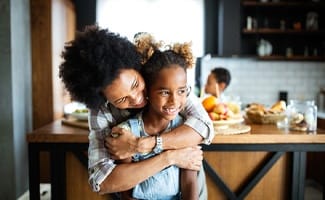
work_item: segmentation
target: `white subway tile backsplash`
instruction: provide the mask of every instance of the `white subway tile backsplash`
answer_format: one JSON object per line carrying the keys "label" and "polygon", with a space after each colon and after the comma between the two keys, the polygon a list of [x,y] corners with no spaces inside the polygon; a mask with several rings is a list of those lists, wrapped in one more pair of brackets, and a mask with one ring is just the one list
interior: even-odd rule
{"label": "white subway tile backsplash", "polygon": [[315,101],[321,86],[325,87],[325,62],[319,62],[275,61],[260,61],[250,58],[212,58],[210,59],[203,59],[201,63],[201,85],[204,85],[207,77],[213,67],[221,66],[227,68],[231,72],[232,78],[230,85],[226,90],[224,94],[233,95],[239,95],[243,103],[259,102],[269,106],[278,100],[279,91],[288,91],[288,99],[314,99]]}

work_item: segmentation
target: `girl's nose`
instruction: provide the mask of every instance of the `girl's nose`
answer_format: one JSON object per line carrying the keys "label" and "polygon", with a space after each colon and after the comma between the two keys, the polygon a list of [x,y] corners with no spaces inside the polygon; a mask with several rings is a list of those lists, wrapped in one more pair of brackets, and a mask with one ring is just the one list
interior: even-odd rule
{"label": "girl's nose", "polygon": [[173,93],[171,93],[168,99],[168,103],[173,103],[174,105],[177,101],[177,94]]}

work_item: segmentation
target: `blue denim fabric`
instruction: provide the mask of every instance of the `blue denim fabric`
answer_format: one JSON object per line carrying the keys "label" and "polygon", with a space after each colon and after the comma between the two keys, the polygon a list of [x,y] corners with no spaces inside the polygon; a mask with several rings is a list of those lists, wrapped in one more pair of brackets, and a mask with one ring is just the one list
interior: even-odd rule
{"label": "blue denim fabric", "polygon": [[[180,171],[178,167],[174,166],[170,166],[150,177],[146,180],[139,184],[134,187],[132,196],[137,199],[146,199],[173,200],[180,199]],[[146,136],[144,132],[139,130],[143,130],[139,122],[139,118],[137,119],[130,119],[128,120],[132,133],[138,137]],[[136,162],[147,159],[156,155],[153,151],[149,153],[143,154],[138,153],[133,156],[133,161]],[[182,123],[182,118],[179,116],[172,121],[167,129],[170,129],[175,127]]]}
{"label": "blue denim fabric", "polygon": [[146,199],[173,200],[180,199],[179,196],[180,187],[179,186],[179,168],[175,167],[174,165],[163,170],[134,187],[133,192],[133,197],[139,199]]}
{"label": "blue denim fabric", "polygon": [[[175,166],[170,166],[159,172],[133,188],[133,192],[132,196],[137,199],[142,200],[181,200],[180,185],[180,169]],[[200,200],[207,200],[207,189],[206,185],[205,174],[202,166],[201,170],[198,173],[199,199]],[[127,120],[131,130],[134,135],[138,137],[142,137],[147,136],[142,130],[139,115],[135,118]],[[138,153],[133,156],[133,161],[136,162],[147,159],[156,155],[154,154],[156,153],[151,152],[143,154]],[[178,118],[174,119],[168,128],[174,128],[183,123],[181,117],[176,117]]]}

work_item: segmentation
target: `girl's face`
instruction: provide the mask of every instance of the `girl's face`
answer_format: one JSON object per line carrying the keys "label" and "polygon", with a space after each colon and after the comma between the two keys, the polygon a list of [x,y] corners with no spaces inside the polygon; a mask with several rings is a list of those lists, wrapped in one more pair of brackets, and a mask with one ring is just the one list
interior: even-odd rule
{"label": "girl's face", "polygon": [[217,95],[216,92],[217,88],[216,88],[218,84],[216,79],[214,75],[211,73],[210,73],[207,79],[207,81],[205,87],[205,93],[210,94],[215,96]]}
{"label": "girl's face", "polygon": [[154,83],[150,86],[150,90],[148,92],[148,98],[150,102],[150,106],[149,113],[156,114],[167,120],[171,120],[175,118],[178,114],[184,107],[187,99],[188,92],[186,71],[182,68],[177,65],[175,66],[171,66],[167,68],[162,69],[159,73]]}
{"label": "girl's face", "polygon": [[143,108],[147,102],[145,96],[145,83],[140,73],[133,69],[123,69],[115,80],[102,91],[104,95],[109,102],[116,107],[120,109],[135,108]]}

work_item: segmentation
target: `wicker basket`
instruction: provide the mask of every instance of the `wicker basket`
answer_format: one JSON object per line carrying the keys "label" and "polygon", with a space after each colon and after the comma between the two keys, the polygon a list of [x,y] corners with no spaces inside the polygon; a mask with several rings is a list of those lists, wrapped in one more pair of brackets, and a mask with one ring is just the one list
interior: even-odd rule
{"label": "wicker basket", "polygon": [[253,122],[251,123],[262,124],[275,124],[279,121],[280,121],[284,120],[285,116],[285,114],[284,113],[276,114],[272,114],[270,113],[261,115],[258,113],[256,113],[246,112],[246,115],[249,121]]}

